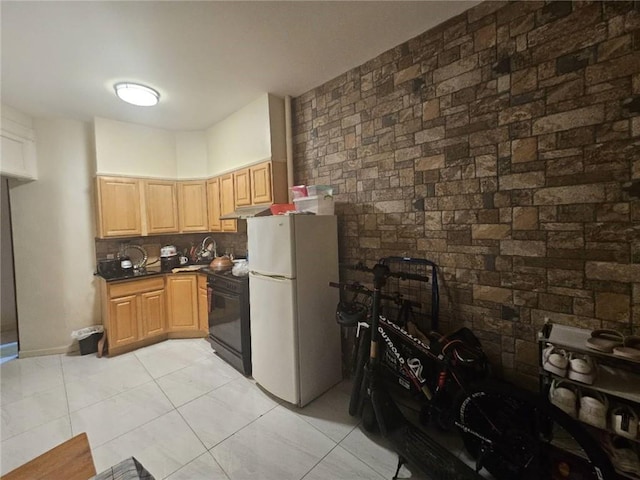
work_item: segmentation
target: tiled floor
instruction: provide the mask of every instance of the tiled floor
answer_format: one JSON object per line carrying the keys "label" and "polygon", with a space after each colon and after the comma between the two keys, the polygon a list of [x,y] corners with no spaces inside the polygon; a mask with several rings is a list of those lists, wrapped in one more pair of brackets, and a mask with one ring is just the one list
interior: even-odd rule
{"label": "tiled floor", "polygon": [[[397,458],[391,447],[380,437],[367,435],[347,413],[349,385],[344,381],[302,410],[285,404],[266,394],[250,379],[244,377],[215,355],[205,339],[168,340],[115,358],[98,358],[94,355],[78,356],[57,355],[14,360],[0,366],[1,422],[0,470],[3,474],[81,432],[87,432],[98,472],[133,455],[158,479],[206,479],[210,480],[289,479],[321,480],[330,479],[389,479],[394,474]],[[460,452],[460,443],[453,437],[445,440],[453,451]],[[418,478],[403,467],[401,478]]]}

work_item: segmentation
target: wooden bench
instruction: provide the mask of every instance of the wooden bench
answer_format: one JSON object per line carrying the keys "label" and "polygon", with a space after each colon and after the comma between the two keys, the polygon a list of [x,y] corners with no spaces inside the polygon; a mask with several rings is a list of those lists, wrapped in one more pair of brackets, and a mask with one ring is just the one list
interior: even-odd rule
{"label": "wooden bench", "polygon": [[87,480],[97,474],[94,465],[90,447],[86,433],[82,433],[55,447],[3,476],[1,480],[49,480],[54,479],[77,480]]}

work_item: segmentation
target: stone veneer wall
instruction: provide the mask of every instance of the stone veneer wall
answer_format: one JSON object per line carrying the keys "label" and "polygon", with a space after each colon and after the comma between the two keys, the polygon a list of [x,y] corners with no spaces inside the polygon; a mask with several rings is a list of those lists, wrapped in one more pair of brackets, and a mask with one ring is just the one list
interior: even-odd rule
{"label": "stone veneer wall", "polygon": [[295,183],[333,184],[340,229],[341,262],[349,263],[400,254],[431,259],[440,265],[442,330],[465,324],[478,334],[493,363],[509,375],[525,380],[537,375],[536,334],[545,320],[592,329],[606,327],[640,334],[640,263],[640,216],[640,202],[622,189],[625,182],[640,178],[640,119],[637,106],[628,107],[626,100],[640,96],[640,12],[638,2],[486,2],[296,98],[293,103]]}

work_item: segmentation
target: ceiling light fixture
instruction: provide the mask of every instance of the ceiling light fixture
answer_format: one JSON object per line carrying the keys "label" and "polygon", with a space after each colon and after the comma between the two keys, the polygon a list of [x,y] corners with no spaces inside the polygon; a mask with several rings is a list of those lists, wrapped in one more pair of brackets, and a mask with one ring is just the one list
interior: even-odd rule
{"label": "ceiling light fixture", "polygon": [[124,82],[115,84],[114,87],[116,94],[120,99],[128,103],[138,106],[154,106],[159,102],[160,95],[157,91],[149,87],[140,84]]}

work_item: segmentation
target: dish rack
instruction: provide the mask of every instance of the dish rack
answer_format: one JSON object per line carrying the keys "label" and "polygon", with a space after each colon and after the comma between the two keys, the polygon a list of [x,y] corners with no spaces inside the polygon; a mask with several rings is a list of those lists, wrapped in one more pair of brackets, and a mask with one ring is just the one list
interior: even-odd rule
{"label": "dish rack", "polygon": [[122,250],[122,255],[130,258],[134,269],[142,269],[147,265],[148,255],[147,251],[142,247],[138,245],[132,244],[127,244]]}

